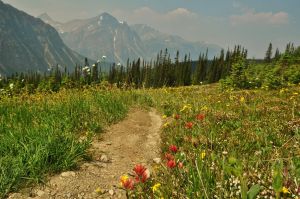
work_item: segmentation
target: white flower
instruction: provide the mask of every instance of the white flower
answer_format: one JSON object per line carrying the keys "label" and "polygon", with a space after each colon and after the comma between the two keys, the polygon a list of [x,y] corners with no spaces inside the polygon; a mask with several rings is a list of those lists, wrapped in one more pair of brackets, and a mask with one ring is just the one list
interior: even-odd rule
{"label": "white flower", "polygon": [[117,66],[121,66],[121,65],[120,61],[117,65]]}
{"label": "white flower", "polygon": [[104,54],[102,57],[102,59],[106,59],[107,58]]}
{"label": "white flower", "polygon": [[14,84],[12,83],[10,83],[9,86],[11,90],[14,88]]}

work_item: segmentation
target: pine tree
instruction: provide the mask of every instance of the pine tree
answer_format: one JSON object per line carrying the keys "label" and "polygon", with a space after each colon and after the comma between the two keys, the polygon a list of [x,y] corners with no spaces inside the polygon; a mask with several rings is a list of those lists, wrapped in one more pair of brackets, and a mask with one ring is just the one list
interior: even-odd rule
{"label": "pine tree", "polygon": [[277,48],[275,53],[274,56],[274,60],[276,60],[276,61],[280,59],[280,52],[278,48]]}
{"label": "pine tree", "polygon": [[266,52],[265,59],[266,62],[269,63],[271,62],[272,58],[272,43],[270,43],[268,48]]}

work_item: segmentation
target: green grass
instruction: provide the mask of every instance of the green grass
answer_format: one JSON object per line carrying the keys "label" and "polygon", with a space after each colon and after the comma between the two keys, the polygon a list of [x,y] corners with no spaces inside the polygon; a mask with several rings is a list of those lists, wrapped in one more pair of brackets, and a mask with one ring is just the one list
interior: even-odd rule
{"label": "green grass", "polygon": [[[0,108],[0,197],[4,197],[8,193],[16,190],[31,183],[42,182],[48,174],[74,168],[87,156],[86,151],[94,134],[102,131],[106,126],[118,121],[124,117],[131,106],[155,106],[165,117],[162,133],[162,164],[156,166],[150,180],[141,186],[144,192],[140,192],[140,185],[136,185],[136,189],[128,193],[133,197],[196,198],[240,198],[251,199],[257,197],[279,197],[293,198],[297,196],[300,183],[300,152],[299,148],[300,136],[300,87],[295,85],[281,90],[267,90],[263,89],[247,90],[220,90],[218,85],[122,91],[117,89],[102,90],[95,88],[91,88],[84,90],[64,90],[56,94],[37,94],[30,96],[25,95],[11,98],[2,98]],[[165,153],[170,153],[169,148],[172,144],[178,146],[179,152],[173,153],[177,166],[181,161],[183,168],[168,168],[164,157]],[[158,182],[162,185],[154,192],[149,188]],[[204,114],[205,118],[201,120],[196,119],[196,114]],[[193,128],[186,128],[186,122],[193,122]],[[176,114],[180,115],[179,119],[173,118]],[[289,193],[282,193],[285,187]],[[87,138],[82,141],[81,137]]]}
{"label": "green grass", "polygon": [[[76,168],[78,162],[87,157],[86,151],[90,144],[92,136],[96,133],[102,132],[105,126],[118,121],[125,117],[130,106],[138,104],[151,103],[151,100],[131,92],[121,92],[117,90],[107,91],[92,89],[81,91],[74,90],[62,91],[56,94],[39,94],[28,96],[27,95],[10,98],[2,97],[0,105],[0,198],[5,196],[7,193],[18,190],[21,186],[25,186],[31,183],[37,183],[42,182],[47,174]],[[79,139],[80,136],[85,139]]]}
{"label": "green grass", "polygon": [[[162,136],[163,166],[152,175],[154,183],[161,183],[160,191],[156,193],[156,197],[173,198],[254,198],[257,194],[261,197],[278,197],[294,198],[300,194],[298,190],[300,185],[300,152],[299,148],[300,136],[300,96],[300,86],[293,86],[280,90],[267,90],[263,89],[235,91],[231,90],[221,91],[218,85],[196,86],[177,88],[170,88],[146,90],[145,94],[151,95],[155,101],[155,105],[166,117]],[[185,166],[181,169],[177,167],[173,169],[167,168],[164,154],[170,152],[168,147],[173,144],[179,147],[179,152],[174,154],[177,165],[180,161]],[[205,114],[205,119],[201,121],[196,119],[196,114]],[[188,121],[194,124],[190,130],[185,127]],[[181,119],[174,119],[174,114],[179,114]],[[290,193],[283,193],[283,187],[288,189]],[[205,154],[204,159],[201,154]]]}

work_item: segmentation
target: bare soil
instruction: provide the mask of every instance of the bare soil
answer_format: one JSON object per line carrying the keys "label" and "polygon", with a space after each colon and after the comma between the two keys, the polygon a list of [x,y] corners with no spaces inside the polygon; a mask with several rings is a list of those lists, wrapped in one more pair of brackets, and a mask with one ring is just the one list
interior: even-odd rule
{"label": "bare soil", "polygon": [[[10,194],[9,199],[27,199],[31,198],[40,199],[47,199],[51,198],[56,199],[69,198],[76,199],[103,198],[125,198],[125,193],[120,188],[120,176],[124,174],[131,173],[135,164],[143,164],[150,168],[153,163],[153,159],[160,157],[160,135],[159,133],[162,122],[160,116],[153,110],[147,111],[138,109],[134,109],[129,112],[127,117],[122,121],[109,127],[106,132],[96,137],[93,141],[90,151],[93,157],[92,161],[83,163],[78,170],[64,172],[58,175],[50,177],[45,185],[41,185],[36,187],[25,189],[18,193]],[[96,189],[101,190],[100,193],[95,191]]]}

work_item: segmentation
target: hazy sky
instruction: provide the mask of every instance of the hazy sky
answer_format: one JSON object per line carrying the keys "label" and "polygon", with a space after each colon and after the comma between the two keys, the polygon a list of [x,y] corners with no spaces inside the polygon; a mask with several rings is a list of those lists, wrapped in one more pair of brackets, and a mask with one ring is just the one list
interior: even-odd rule
{"label": "hazy sky", "polygon": [[217,44],[224,48],[231,47],[235,44],[240,44],[246,47],[249,51],[249,56],[263,57],[269,42],[273,42],[273,46],[284,49],[287,42],[294,42],[296,45],[300,45],[300,0],[2,0],[34,16],[46,12],[54,19],[62,22],[74,19],[95,17],[103,12],[108,12],[120,20],[125,21],[129,24],[133,24],[140,23],[147,24],[163,32],[174,34],[181,36],[187,40],[194,41],[202,41]]}

